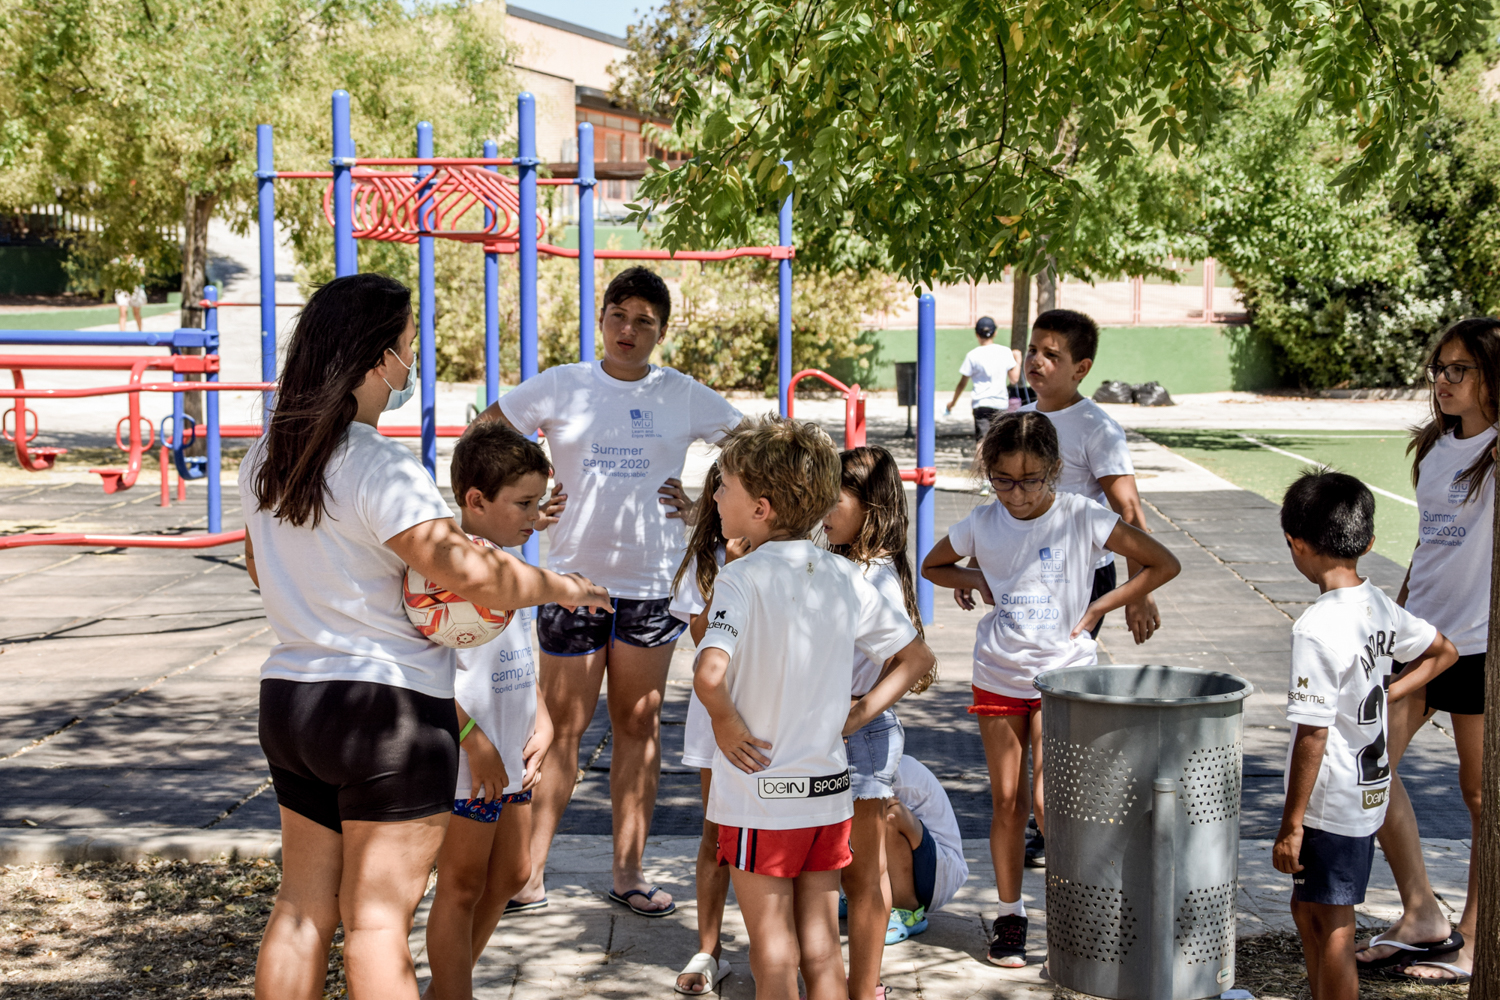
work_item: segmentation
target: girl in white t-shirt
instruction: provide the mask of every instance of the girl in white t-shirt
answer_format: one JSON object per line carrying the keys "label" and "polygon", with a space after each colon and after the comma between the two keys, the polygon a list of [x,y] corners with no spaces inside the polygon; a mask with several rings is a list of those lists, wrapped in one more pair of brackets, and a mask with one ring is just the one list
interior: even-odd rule
{"label": "girl in white t-shirt", "polygon": [[[438,883],[427,926],[427,952],[433,976],[426,995],[433,1000],[468,1000],[473,993],[472,970],[513,895],[525,885],[531,874],[531,793],[554,736],[546,703],[537,697],[531,608],[517,609],[505,632],[484,645],[459,651],[455,695],[466,719],[460,738],[479,728],[499,752],[502,764],[494,788],[484,788],[484,779],[462,744],[452,813],[438,858]],[[538,527],[551,466],[540,446],[501,424],[491,422],[472,425],[455,446],[450,480],[465,532],[506,548],[524,545]]]}
{"label": "girl in white t-shirt", "polygon": [[[726,540],[714,495],[722,483],[718,462],[710,465],[695,512],[695,520],[686,553],[674,576],[670,613],[686,624],[695,644],[702,640],[707,624],[705,610],[712,599],[714,582],[721,567],[750,551],[741,539]],[[729,868],[717,863],[718,824],[705,819],[696,862],[695,892],[699,949],[675,980],[674,989],[682,995],[695,996],[710,992],[732,971],[729,963],[722,958],[721,930],[730,881]],[[684,738],[683,765],[699,768],[702,797],[706,809],[711,785],[713,756],[716,746],[710,717],[694,690],[690,695]]]}
{"label": "girl in white t-shirt", "polygon": [[[1458,783],[1477,836],[1481,802],[1485,658],[1488,638],[1495,487],[1495,427],[1500,399],[1500,319],[1489,317],[1460,321],[1445,332],[1429,357],[1426,376],[1432,385],[1431,418],[1415,431],[1411,445],[1420,535],[1397,603],[1438,628],[1457,647],[1459,661],[1426,686],[1424,695],[1390,706],[1389,755],[1393,772],[1413,734],[1437,711],[1450,712],[1458,761]],[[1472,972],[1478,901],[1477,866],[1471,866],[1468,900],[1455,934],[1428,881],[1414,811],[1399,774],[1393,773],[1389,807],[1378,837],[1400,889],[1404,914],[1384,934],[1376,935],[1356,957],[1362,969],[1405,967],[1409,977],[1442,983],[1464,982]]]}
{"label": "girl in white t-shirt", "polygon": [[[923,575],[937,585],[957,589],[969,608],[968,592],[979,591],[993,608],[979,623],[974,653],[972,714],[977,715],[991,782],[993,811],[990,840],[1000,905],[987,958],[994,964],[1011,968],[1024,966],[1027,920],[1021,894],[1025,825],[1033,804],[1039,827],[1044,825],[1040,701],[1033,679],[1044,670],[1097,662],[1097,645],[1088,632],[1108,612],[1138,600],[1176,575],[1181,566],[1166,548],[1093,499],[1053,490],[1062,466],[1056,430],[1041,413],[1017,411],[1000,416],[981,443],[978,460],[999,502],[983,506],[951,528],[924,559]],[[1128,582],[1090,602],[1095,566],[1108,551],[1122,555],[1142,567]],[[1028,743],[1033,749],[1033,796],[1028,796],[1024,766]],[[977,569],[957,565],[968,556],[977,560]]]}
{"label": "girl in white t-shirt", "polygon": [[[848,901],[849,989],[851,1000],[872,1000],[880,984],[880,969],[892,908],[891,887],[886,873],[885,832],[885,803],[895,795],[894,782],[904,749],[904,733],[894,710],[889,708],[845,739],[855,809],[850,839],[853,862],[842,871],[842,887]],[[899,468],[889,452],[879,447],[860,447],[841,453],[841,490],[838,505],[825,517],[823,527],[830,549],[861,566],[865,577],[890,604],[903,610],[922,636],[912,570],[907,553],[908,508]],[[866,696],[883,674],[885,665],[855,652],[851,699]],[[924,691],[935,679],[936,666],[910,689],[914,692]]]}

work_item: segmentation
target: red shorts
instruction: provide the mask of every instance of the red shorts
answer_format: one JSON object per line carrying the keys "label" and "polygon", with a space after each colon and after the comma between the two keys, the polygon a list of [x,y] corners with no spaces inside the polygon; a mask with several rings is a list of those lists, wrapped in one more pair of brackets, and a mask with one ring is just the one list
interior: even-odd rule
{"label": "red shorts", "polygon": [[852,857],[849,844],[853,818],[838,823],[816,827],[782,830],[761,830],[728,826],[719,826],[717,857],[719,865],[729,865],[747,872],[781,878],[794,878],[804,872],[839,870],[851,865]]}
{"label": "red shorts", "polygon": [[968,709],[968,713],[984,716],[1025,716],[1040,710],[1041,702],[1040,698],[1032,699],[1019,699],[1001,695],[971,685],[974,702]]}

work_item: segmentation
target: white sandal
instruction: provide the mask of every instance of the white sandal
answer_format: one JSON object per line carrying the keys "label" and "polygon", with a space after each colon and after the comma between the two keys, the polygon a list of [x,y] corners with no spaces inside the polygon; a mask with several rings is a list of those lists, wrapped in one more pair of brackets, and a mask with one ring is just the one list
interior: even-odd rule
{"label": "white sandal", "polygon": [[686,989],[674,982],[674,990],[679,994],[687,996],[700,996],[712,992],[719,983],[731,973],[731,966],[727,961],[721,958],[716,961],[710,953],[699,953],[694,955],[678,975],[679,980],[683,975],[699,975],[709,982],[703,990],[697,991]]}

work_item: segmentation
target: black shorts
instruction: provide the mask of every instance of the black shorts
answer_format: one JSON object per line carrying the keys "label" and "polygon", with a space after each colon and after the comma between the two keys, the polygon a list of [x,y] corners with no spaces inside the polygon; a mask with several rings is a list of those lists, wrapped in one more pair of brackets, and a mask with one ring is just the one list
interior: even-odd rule
{"label": "black shorts", "polygon": [[260,683],[259,740],[269,764],[278,804],[338,833],[343,821],[403,822],[452,811],[458,767],[458,725],[454,701],[384,684],[356,681],[303,682],[266,678]]}
{"label": "black shorts", "polygon": [[1303,870],[1293,875],[1293,901],[1335,906],[1351,906],[1363,903],[1371,871],[1375,846],[1375,836],[1350,837],[1305,827],[1299,858]]}
{"label": "black shorts", "polygon": [[[1117,576],[1116,565],[1112,556],[1111,561],[1105,566],[1096,569],[1090,597],[1090,603],[1117,587]],[[1103,618],[1090,630],[1091,637],[1096,639],[1102,627]]]}
{"label": "black shorts", "polygon": [[922,829],[922,838],[918,846],[914,849],[912,858],[914,889],[919,905],[925,908],[930,907],[935,890],[936,868],[936,849],[932,836],[925,826],[919,819]]}
{"label": "black shorts", "polygon": [[1484,714],[1484,678],[1486,653],[1461,655],[1452,666],[1432,680],[1426,687],[1426,706],[1428,710],[1448,712],[1452,714]]}
{"label": "black shorts", "polygon": [[600,650],[618,640],[634,646],[652,648],[673,644],[687,625],[669,613],[670,598],[642,600],[616,598],[612,601],[616,612],[569,611],[556,604],[542,605],[538,615],[538,638],[542,651],[557,656],[580,656]]}
{"label": "black shorts", "polygon": [[991,424],[1002,411],[991,407],[976,407],[972,410],[974,425],[975,441],[981,441],[987,432]]}

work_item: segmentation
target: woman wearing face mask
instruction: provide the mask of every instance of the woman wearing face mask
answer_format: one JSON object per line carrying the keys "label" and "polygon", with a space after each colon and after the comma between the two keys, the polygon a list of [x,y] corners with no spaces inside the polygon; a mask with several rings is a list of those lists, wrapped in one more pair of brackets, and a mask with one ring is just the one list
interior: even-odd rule
{"label": "woman wearing face mask", "polygon": [[[454,701],[455,651],[429,643],[410,625],[401,608],[405,566],[481,606],[504,609],[547,603],[608,609],[607,595],[584,578],[538,570],[496,549],[476,546],[461,532],[433,481],[408,449],[376,431],[379,414],[407,402],[416,383],[410,291],[382,274],[338,278],[313,293],[293,332],[267,433],[251,448],[240,469],[239,490],[247,524],[246,561],[278,640],[261,670],[259,734],[274,782],[282,823],[282,884],[263,939],[256,975],[257,998],[321,998],[333,934],[341,921],[345,930],[344,959],[351,996],[417,994],[407,935],[447,824],[458,763],[459,710]],[[465,736],[465,748],[482,756],[484,735],[476,730]]]}

